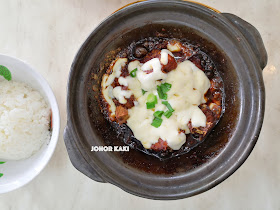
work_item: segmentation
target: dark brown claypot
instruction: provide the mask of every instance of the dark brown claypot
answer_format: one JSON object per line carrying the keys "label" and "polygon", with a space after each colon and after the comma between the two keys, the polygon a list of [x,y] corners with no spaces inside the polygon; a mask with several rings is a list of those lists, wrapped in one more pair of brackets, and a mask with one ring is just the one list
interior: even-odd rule
{"label": "dark brown claypot", "polygon": [[[177,199],[189,197],[203,192],[219,184],[237,170],[250,154],[259,136],[264,116],[265,94],[262,71],[267,62],[267,55],[260,35],[254,27],[240,18],[231,14],[219,13],[204,6],[190,2],[162,0],[140,2],[127,6],[113,14],[100,24],[90,35],[81,47],[74,60],[72,65],[68,83],[67,108],[68,120],[64,135],[65,142],[71,162],[80,171],[95,181],[111,183],[134,195],[154,199]],[[156,36],[160,32],[165,36],[188,40],[193,44],[199,44],[201,49],[209,55],[215,63],[225,85],[225,112],[221,120],[204,142],[186,154],[163,161],[133,149],[128,152],[91,152],[91,146],[100,145],[124,145],[114,129],[109,122],[105,120],[98,103],[100,81],[106,69],[120,48],[124,47],[133,41],[152,36]]]}

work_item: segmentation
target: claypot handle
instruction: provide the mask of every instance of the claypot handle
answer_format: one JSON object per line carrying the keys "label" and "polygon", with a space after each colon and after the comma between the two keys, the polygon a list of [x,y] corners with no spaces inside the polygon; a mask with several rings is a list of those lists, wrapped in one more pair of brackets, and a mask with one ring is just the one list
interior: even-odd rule
{"label": "claypot handle", "polygon": [[222,13],[222,15],[228,19],[242,34],[246,39],[250,45],[258,61],[261,68],[264,69],[267,63],[268,58],[266,50],[263,41],[259,32],[256,28],[244,20],[232,14],[226,13]]}
{"label": "claypot handle", "polygon": [[100,176],[89,164],[84,158],[77,147],[70,129],[69,129],[67,125],[64,131],[64,139],[68,154],[71,162],[76,169],[87,176],[95,181],[100,182],[105,182]]}

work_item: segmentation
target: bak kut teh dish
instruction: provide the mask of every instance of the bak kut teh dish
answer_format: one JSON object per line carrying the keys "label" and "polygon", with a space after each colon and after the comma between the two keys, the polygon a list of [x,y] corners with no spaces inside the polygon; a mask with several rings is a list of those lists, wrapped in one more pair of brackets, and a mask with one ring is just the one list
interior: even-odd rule
{"label": "bak kut teh dish", "polygon": [[156,156],[161,159],[173,157],[187,152],[205,140],[207,136],[218,122],[222,115],[224,110],[224,100],[223,82],[213,62],[209,56],[197,47],[192,45],[185,41],[174,39],[150,37],[132,43],[120,52],[113,61],[103,76],[101,84],[101,108],[106,118],[116,127],[118,131],[126,133],[126,138],[123,139],[124,143],[147,154]]}

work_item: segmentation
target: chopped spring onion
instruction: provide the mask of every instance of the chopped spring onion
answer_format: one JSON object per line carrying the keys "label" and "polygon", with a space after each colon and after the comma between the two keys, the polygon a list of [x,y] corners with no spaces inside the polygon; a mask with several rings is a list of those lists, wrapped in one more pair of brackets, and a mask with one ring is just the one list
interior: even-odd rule
{"label": "chopped spring onion", "polygon": [[155,103],[152,103],[146,102],[146,108],[149,109],[155,108]]}
{"label": "chopped spring onion", "polygon": [[157,86],[157,91],[160,99],[168,100],[167,99],[167,94],[163,92],[161,86]]}
{"label": "chopped spring onion", "polygon": [[0,173],[0,177],[4,176],[3,175],[3,173]]}
{"label": "chopped spring onion", "polygon": [[168,83],[164,83],[163,85],[165,86],[170,90],[172,86],[172,85]]}
{"label": "chopped spring onion", "polygon": [[150,109],[155,108],[155,104],[157,104],[157,96],[151,93],[150,93],[147,98],[147,102],[146,103],[147,109]]}
{"label": "chopped spring onion", "polygon": [[163,104],[167,107],[169,111],[174,112],[174,110],[168,102],[169,101],[162,101],[162,105]]}
{"label": "chopped spring onion", "polygon": [[167,118],[170,118],[172,114],[172,111],[168,110],[166,112],[165,111],[163,115]]}
{"label": "chopped spring onion", "polygon": [[153,120],[154,121],[150,124],[153,126],[157,128],[161,126],[163,120],[160,118],[155,117]]}
{"label": "chopped spring onion", "polygon": [[132,78],[136,77],[136,74],[137,68],[136,68],[130,72],[131,77],[134,77]]}
{"label": "chopped spring onion", "polygon": [[162,114],[163,116],[164,111],[156,111],[153,115],[155,116],[153,117],[160,118],[161,118]]}
{"label": "chopped spring onion", "polygon": [[146,91],[142,89],[142,95],[143,95],[148,91]]}
{"label": "chopped spring onion", "polygon": [[4,164],[6,162],[0,162],[0,164]]}
{"label": "chopped spring onion", "polygon": [[157,102],[157,96],[152,93],[150,93],[147,98],[147,102],[154,103],[156,104]]}
{"label": "chopped spring onion", "polygon": [[161,99],[167,100],[167,95],[166,93],[171,89],[172,85],[168,83],[163,83],[165,84],[161,84],[160,86],[157,86],[157,89],[160,100]]}
{"label": "chopped spring onion", "polygon": [[163,83],[165,84],[161,84],[161,86],[160,86],[163,93],[166,93],[171,89],[172,85],[168,83]]}

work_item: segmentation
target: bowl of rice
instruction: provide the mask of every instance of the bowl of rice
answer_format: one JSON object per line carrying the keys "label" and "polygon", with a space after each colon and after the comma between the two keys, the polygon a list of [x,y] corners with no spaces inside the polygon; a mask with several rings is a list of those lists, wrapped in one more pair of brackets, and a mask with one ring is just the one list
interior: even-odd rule
{"label": "bowl of rice", "polygon": [[0,55],[0,194],[14,190],[26,184],[36,177],[43,169],[47,164],[51,157],[55,149],[59,137],[60,121],[58,106],[53,92],[45,79],[40,75],[29,65],[22,61],[12,57],[4,55]]}

